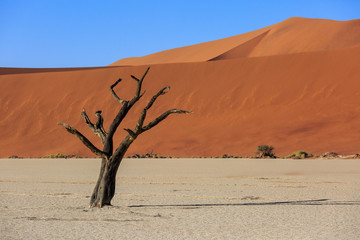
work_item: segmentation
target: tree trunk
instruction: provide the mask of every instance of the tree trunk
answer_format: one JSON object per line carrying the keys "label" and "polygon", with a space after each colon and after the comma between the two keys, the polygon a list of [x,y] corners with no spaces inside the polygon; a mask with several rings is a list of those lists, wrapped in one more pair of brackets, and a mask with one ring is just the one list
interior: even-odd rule
{"label": "tree trunk", "polygon": [[118,159],[117,161],[107,161],[106,159],[102,159],[102,162],[99,177],[92,194],[90,201],[90,207],[100,207],[100,208],[107,205],[111,205],[111,201],[113,198],[115,193],[116,181],[116,177],[117,171],[122,159]]}

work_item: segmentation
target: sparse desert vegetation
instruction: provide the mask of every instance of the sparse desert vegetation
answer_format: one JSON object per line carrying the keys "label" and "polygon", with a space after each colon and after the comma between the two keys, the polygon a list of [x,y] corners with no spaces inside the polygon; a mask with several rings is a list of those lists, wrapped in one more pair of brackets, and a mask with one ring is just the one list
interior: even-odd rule
{"label": "sparse desert vegetation", "polygon": [[297,151],[295,152],[294,152],[286,157],[286,158],[299,159],[311,158],[315,156],[311,153],[303,151]]}
{"label": "sparse desert vegetation", "polygon": [[52,154],[43,156],[40,158],[83,158],[80,156],[74,155],[70,155],[59,153],[55,153],[57,154]]}
{"label": "sparse desert vegetation", "polygon": [[339,157],[339,154],[335,152],[327,152],[325,153],[320,155],[321,158],[335,158]]}
{"label": "sparse desert vegetation", "polygon": [[274,148],[273,146],[267,145],[260,145],[257,147],[257,151],[255,153],[255,157],[258,158],[276,158],[274,151],[273,153]]}
{"label": "sparse desert vegetation", "polygon": [[11,159],[21,159],[22,157],[16,155],[12,155],[7,158]]}
{"label": "sparse desert vegetation", "polygon": [[129,158],[163,158],[161,159],[168,158],[173,158],[170,156],[163,156],[159,154],[149,153],[145,153],[147,154],[136,154],[128,156],[126,157]]}

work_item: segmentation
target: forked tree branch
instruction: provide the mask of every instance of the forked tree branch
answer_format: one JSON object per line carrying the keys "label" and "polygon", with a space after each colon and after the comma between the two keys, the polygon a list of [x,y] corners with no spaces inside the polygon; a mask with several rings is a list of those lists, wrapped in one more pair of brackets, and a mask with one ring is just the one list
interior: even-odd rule
{"label": "forked tree branch", "polygon": [[139,118],[135,129],[135,133],[139,133],[139,135],[142,131],[143,124],[146,117],[147,111],[149,109],[150,109],[159,96],[166,94],[168,92],[165,90],[169,90],[170,88],[169,86],[165,86],[165,87],[158,91],[158,93],[153,96],[147,105],[143,110],[141,113]]}
{"label": "forked tree branch", "polygon": [[147,74],[150,69],[150,67],[147,68],[147,69],[140,80],[132,75],[130,76],[138,82],[137,89],[135,93],[135,97],[138,98],[140,98],[144,93],[140,95],[141,90],[142,86],[142,84]]}
{"label": "forked tree branch", "polygon": [[99,136],[104,146],[107,135],[106,131],[104,130],[103,123],[103,118],[101,115],[101,111],[98,111],[94,114],[97,116],[98,120],[96,124],[93,124],[86,113],[85,109],[82,110],[81,115],[85,122],[95,134],[95,135]]}
{"label": "forked tree branch", "polygon": [[[139,79],[133,75],[130,76],[137,82],[137,88],[135,92],[135,94],[132,100],[131,101],[130,107],[134,104],[143,96],[145,92],[144,92],[141,94],[140,94],[142,86],[143,81],[145,78],[147,74],[150,69],[150,67],[148,67],[141,79]],[[115,83],[110,86],[110,90],[115,99],[121,103],[123,106],[126,101],[127,100],[120,99],[116,93],[115,94],[114,88],[118,83],[122,81],[122,80],[120,77]]]}
{"label": "forked tree branch", "polygon": [[[147,111],[151,108],[158,97],[167,93],[167,90],[171,90],[169,86],[165,86],[165,87],[158,91],[158,93],[153,96],[147,105],[143,110],[141,113],[139,118],[135,129],[133,132],[137,135],[141,134],[141,133],[150,129],[155,126],[166,118],[171,114],[176,113],[187,114],[192,112],[181,110],[175,109],[169,110],[164,113],[155,119],[147,125],[144,127],[143,125],[146,117]],[[130,132],[127,130],[126,130],[126,131]]]}
{"label": "forked tree branch", "polygon": [[141,78],[142,79],[139,79],[132,75],[131,76],[137,83],[137,87],[133,98],[131,101],[127,101],[123,100],[118,97],[113,89],[121,80],[122,79],[118,79],[110,88],[112,95],[123,105],[114,119],[109,128],[108,133],[104,147],[104,151],[110,154],[112,153],[113,148],[112,143],[113,145],[113,141],[112,139],[115,132],[120,124],[134,104],[143,96],[145,92],[144,91],[141,95],[140,93],[142,88],[142,84],[150,68],[149,66]]}
{"label": "forked tree branch", "polygon": [[128,102],[125,102],[121,109],[120,109],[118,113],[112,122],[109,128],[108,132],[107,141],[111,139],[112,139],[113,136],[119,125],[124,118],[128,112],[129,111]]}
{"label": "forked tree branch", "polygon": [[139,135],[145,131],[149,130],[158,124],[165,119],[171,114],[177,113],[180,114],[187,114],[192,113],[191,111],[187,111],[176,109],[168,110],[145,126],[143,126],[145,118],[146,118],[147,111],[151,108],[158,97],[167,93],[167,91],[171,88],[168,86],[166,86],[160,90],[154,95],[146,106],[142,111],[139,118],[136,126],[134,130],[127,129],[123,129],[128,132],[128,134],[120,144],[113,154],[113,159],[117,159],[120,155],[122,152],[126,151],[126,150],[130,145]]}
{"label": "forked tree branch", "polygon": [[131,137],[135,139],[137,136],[135,132],[130,129],[123,129],[128,132]]}
{"label": "forked tree branch", "polygon": [[113,89],[121,80],[122,82],[122,80],[120,77],[115,83],[110,86],[110,90],[115,99],[121,103],[123,106],[126,101],[122,99],[119,98]]}
{"label": "forked tree branch", "polygon": [[77,130],[69,125],[65,123],[58,123],[58,125],[64,126],[67,131],[72,134],[79,138],[82,143],[88,148],[96,155],[103,158],[107,158],[107,155],[103,152],[97,148],[83,135]]}
{"label": "forked tree branch", "polygon": [[120,144],[113,154],[113,159],[117,159],[121,153],[123,153],[138,136],[139,135],[144,132],[151,129],[165,119],[171,114],[177,113],[182,114],[188,114],[192,113],[191,111],[187,111],[175,109],[173,109],[167,111],[152,121],[147,125],[144,127],[139,128],[137,124],[137,126],[134,131],[129,129],[123,129],[129,133]]}

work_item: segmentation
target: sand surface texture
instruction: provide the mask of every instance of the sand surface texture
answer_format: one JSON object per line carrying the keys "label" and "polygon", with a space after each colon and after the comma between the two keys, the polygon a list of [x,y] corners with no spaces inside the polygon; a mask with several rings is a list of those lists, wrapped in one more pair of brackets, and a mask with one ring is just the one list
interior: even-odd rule
{"label": "sand surface texture", "polygon": [[229,38],[182,48],[175,49],[135,59],[131,62],[121,61],[110,67],[95,68],[37,69],[0,69],[0,130],[2,134],[0,141],[0,158],[15,155],[26,157],[38,157],[50,154],[61,153],[93,157],[92,153],[77,139],[56,124],[64,122],[74,126],[98,146],[100,142],[79,116],[84,107],[92,121],[96,121],[94,113],[100,109],[104,118],[104,126],[107,130],[121,106],[110,94],[109,87],[120,77],[124,80],[114,89],[122,99],[132,99],[137,85],[130,75],[141,76],[150,64],[151,68],[143,86],[146,93],[130,112],[115,136],[115,146],[127,133],[124,128],[134,129],[140,113],[150,99],[158,90],[167,85],[171,86],[170,93],[160,97],[148,114],[145,124],[169,109],[176,108],[193,111],[193,114],[171,116],[152,130],[141,135],[128,150],[128,155],[152,152],[167,156],[194,157],[232,155],[251,157],[259,144],[274,145],[276,153],[281,157],[300,150],[320,154],[331,151],[343,154],[354,154],[359,152],[360,125],[360,19],[345,22],[316,19],[291,18],[283,22],[261,29]]}
{"label": "sand surface texture", "polygon": [[119,171],[116,193],[113,202],[114,206],[101,209],[91,209],[87,208],[91,192],[96,180],[100,161],[95,159],[66,160],[40,159],[8,160],[2,159],[0,163],[0,197],[1,239],[187,239],[337,239],[360,239],[360,160],[256,160],[234,159],[167,159],[157,160],[125,159]]}

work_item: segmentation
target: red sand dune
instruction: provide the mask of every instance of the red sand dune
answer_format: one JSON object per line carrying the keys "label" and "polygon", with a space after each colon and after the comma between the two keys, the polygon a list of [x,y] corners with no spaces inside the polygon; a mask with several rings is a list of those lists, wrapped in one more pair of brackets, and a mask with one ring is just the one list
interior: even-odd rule
{"label": "red sand dune", "polygon": [[[57,153],[92,156],[91,152],[77,139],[58,126],[57,122],[65,122],[75,127],[100,146],[100,141],[83,122],[80,113],[84,106],[92,119],[94,111],[102,110],[106,129],[120,107],[110,94],[109,87],[119,76],[125,80],[115,89],[122,98],[131,98],[136,84],[130,77],[131,73],[140,77],[148,65],[153,65],[143,85],[147,91],[144,99],[135,106],[117,133],[118,143],[126,133],[120,129],[135,127],[138,114],[153,94],[164,85],[171,85],[171,91],[159,99],[149,113],[148,121],[164,111],[175,107],[193,111],[193,114],[171,116],[157,127],[141,135],[129,149],[128,154],[151,152],[175,156],[216,156],[227,154],[251,156],[259,144],[274,145],[277,155],[286,155],[298,149],[318,153],[333,151],[343,154],[360,152],[360,46],[360,20],[342,22],[327,20],[292,18],[283,22],[253,32],[211,42],[166,51],[139,58],[119,60],[110,67],[101,68],[36,70],[18,69],[0,69],[1,98],[0,125],[2,136],[0,140],[0,158],[14,155],[33,157]],[[116,67],[116,65],[134,65],[125,67]]]}
{"label": "red sand dune", "polygon": [[294,17],[286,20],[277,24],[247,33],[223,39],[180,48],[173,49],[156,53],[142,57],[121,59],[109,66],[130,65],[141,65],[165,63],[195,62],[211,60],[230,59],[232,58],[269,56],[296,53],[320,51],[352,47],[360,44],[360,20],[342,21],[311,19]]}

